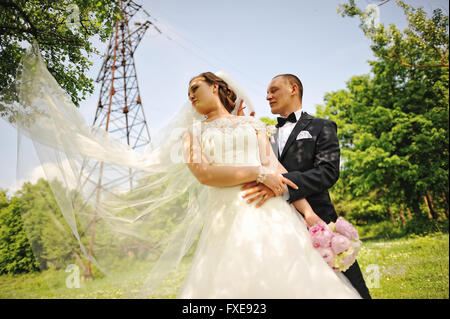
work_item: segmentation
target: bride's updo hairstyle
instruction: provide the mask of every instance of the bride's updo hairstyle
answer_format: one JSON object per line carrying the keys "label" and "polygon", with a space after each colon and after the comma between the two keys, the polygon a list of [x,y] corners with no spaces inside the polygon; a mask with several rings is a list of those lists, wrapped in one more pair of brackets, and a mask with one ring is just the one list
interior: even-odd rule
{"label": "bride's updo hairstyle", "polygon": [[191,79],[191,81],[197,78],[203,77],[207,83],[211,85],[218,84],[219,89],[218,90],[220,100],[228,112],[231,113],[234,109],[236,105],[235,101],[237,97],[234,91],[230,88],[229,88],[227,83],[221,78],[217,76],[211,72],[204,72],[195,77]]}

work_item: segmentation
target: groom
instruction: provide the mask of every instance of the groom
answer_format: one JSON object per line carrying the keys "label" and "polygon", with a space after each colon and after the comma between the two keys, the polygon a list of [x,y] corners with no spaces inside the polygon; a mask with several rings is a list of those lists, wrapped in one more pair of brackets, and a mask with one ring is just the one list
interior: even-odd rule
{"label": "groom", "polygon": [[[266,98],[269,102],[272,114],[279,114],[277,128],[272,144],[273,151],[288,172],[284,176],[294,182],[299,187],[298,191],[290,187],[282,196],[291,203],[302,198],[306,198],[316,214],[326,223],[335,222],[338,217],[330,198],[328,190],[335,184],[339,177],[340,152],[336,124],[332,121],[313,117],[302,110],[302,103],[303,87],[301,82],[294,74],[282,74],[274,77],[268,87]],[[364,299],[371,299],[370,295],[357,262],[355,262],[344,274]],[[246,191],[244,197],[255,195],[248,200],[251,202],[265,195],[256,206],[261,206],[267,199],[274,196],[273,192],[263,184],[249,183],[242,189]]]}

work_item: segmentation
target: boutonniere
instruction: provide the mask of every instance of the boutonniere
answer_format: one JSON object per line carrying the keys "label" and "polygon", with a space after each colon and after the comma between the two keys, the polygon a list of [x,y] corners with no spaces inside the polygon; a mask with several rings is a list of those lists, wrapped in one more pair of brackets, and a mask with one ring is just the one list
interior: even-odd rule
{"label": "boutonniere", "polygon": [[276,132],[276,126],[272,124],[273,125],[270,125],[266,126],[266,131],[268,136],[271,143],[275,143],[274,135]]}

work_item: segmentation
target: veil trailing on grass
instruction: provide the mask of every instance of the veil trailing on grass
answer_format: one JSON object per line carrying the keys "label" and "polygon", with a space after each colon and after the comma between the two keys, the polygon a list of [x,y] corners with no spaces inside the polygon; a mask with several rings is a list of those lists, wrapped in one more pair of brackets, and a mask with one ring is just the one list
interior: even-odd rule
{"label": "veil trailing on grass", "polygon": [[[201,130],[202,116],[195,111],[190,102],[186,103],[173,120],[155,135],[152,143],[145,152],[139,153],[101,128],[88,126],[68,95],[59,85],[47,69],[35,43],[23,57],[14,92],[3,92],[0,96],[1,108],[11,124],[17,128],[19,137],[26,136],[31,142],[58,206],[49,208],[46,216],[37,215],[31,210],[22,211],[24,227],[31,242],[34,254],[43,269],[51,267],[69,272],[74,268],[79,269],[82,278],[95,280],[82,281],[79,295],[85,294],[83,288],[96,287],[94,283],[100,279],[103,290],[108,285],[120,288],[116,296],[129,298],[140,297],[174,297],[179,287],[178,283],[188,267],[207,213],[201,204],[208,200],[205,186],[199,184],[184,163],[181,144],[181,135],[187,130]],[[31,151],[18,142],[18,176],[25,175],[24,155]],[[73,285],[66,275],[54,284],[54,289],[72,289]],[[246,94],[234,82],[229,84],[251,109],[253,108]],[[226,74],[220,73],[227,82]]]}

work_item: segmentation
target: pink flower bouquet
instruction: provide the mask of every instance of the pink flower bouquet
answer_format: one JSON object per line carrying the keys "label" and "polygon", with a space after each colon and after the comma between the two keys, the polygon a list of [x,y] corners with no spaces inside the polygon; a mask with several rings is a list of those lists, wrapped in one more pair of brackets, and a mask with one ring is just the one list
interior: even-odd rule
{"label": "pink flower bouquet", "polygon": [[354,226],[343,218],[339,217],[336,222],[327,224],[323,222],[318,223],[310,228],[309,231],[313,245],[321,255],[330,267],[332,267],[334,270],[345,271],[354,263],[361,246],[358,233]]}

